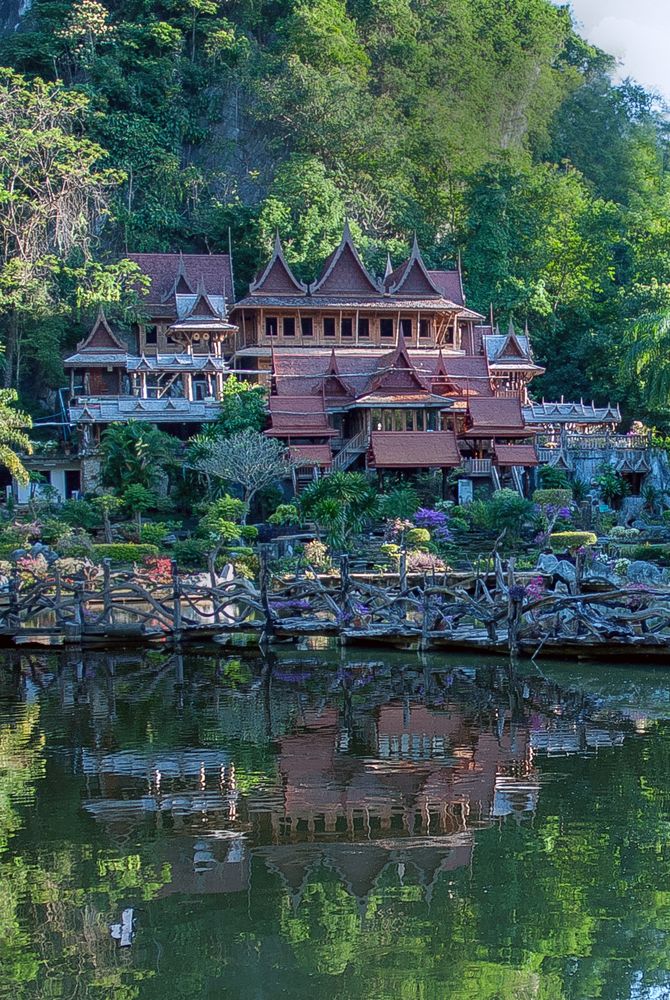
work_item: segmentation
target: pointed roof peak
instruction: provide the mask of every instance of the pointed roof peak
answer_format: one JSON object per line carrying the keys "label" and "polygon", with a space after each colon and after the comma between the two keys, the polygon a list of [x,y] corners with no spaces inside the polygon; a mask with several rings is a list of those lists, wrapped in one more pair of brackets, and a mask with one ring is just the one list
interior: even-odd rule
{"label": "pointed roof peak", "polygon": [[425,265],[420,250],[416,233],[414,233],[410,257],[393,272],[385,278],[386,289],[389,294],[415,294],[431,296],[442,296],[442,292],[434,282]]}
{"label": "pointed roof peak", "polygon": [[508,336],[514,336],[517,334],[516,333],[512,317],[510,316],[508,328]]}
{"label": "pointed roof peak", "polygon": [[275,232],[272,256],[266,266],[250,284],[249,289],[249,294],[285,294],[292,295],[299,294],[303,295],[307,293],[307,286],[297,279],[286,260],[278,227]]}
{"label": "pointed roof peak", "polygon": [[104,307],[100,305],[96,318],[87,336],[77,344],[77,350],[98,350],[127,352],[127,347],[117,336],[111,328],[105,314]]}
{"label": "pointed roof peak", "polygon": [[167,301],[179,294],[193,294],[193,289],[191,284],[186,276],[185,266],[183,253],[179,251],[177,269],[173,283],[164,297],[163,301]]}
{"label": "pointed roof peak", "polygon": [[390,252],[388,252],[387,257],[385,270],[384,277],[384,282],[393,272],[393,267]]}
{"label": "pointed roof peak", "polygon": [[377,281],[368,271],[361,259],[352,237],[348,219],[346,219],[341,240],[338,246],[326,260],[319,278],[308,287],[311,295],[325,294],[354,295],[372,293],[379,296],[384,290]]}

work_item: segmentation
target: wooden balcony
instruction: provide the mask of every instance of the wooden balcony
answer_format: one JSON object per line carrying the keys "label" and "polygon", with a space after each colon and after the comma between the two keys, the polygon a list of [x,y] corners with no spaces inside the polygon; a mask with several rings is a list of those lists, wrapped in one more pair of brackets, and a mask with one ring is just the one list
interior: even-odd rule
{"label": "wooden balcony", "polygon": [[471,458],[465,460],[464,465],[466,473],[471,476],[483,476],[488,477],[491,475],[492,461],[490,458],[481,459]]}

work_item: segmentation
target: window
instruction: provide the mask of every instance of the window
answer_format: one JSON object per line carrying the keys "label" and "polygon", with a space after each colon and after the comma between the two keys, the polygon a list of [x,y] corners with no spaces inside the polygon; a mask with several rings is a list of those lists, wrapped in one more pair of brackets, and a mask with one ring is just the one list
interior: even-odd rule
{"label": "window", "polygon": [[267,337],[276,337],[278,332],[278,322],[277,317],[272,317],[270,316],[265,318],[265,333]]}
{"label": "window", "polygon": [[324,317],[323,322],[323,327],[324,337],[330,338],[335,337],[335,317]]}
{"label": "window", "polygon": [[419,323],[419,337],[423,339],[430,338],[431,334],[430,320],[426,319],[421,319]]}
{"label": "window", "polygon": [[313,337],[313,321],[312,317],[308,316],[303,316],[300,321],[301,323],[301,331],[303,337]]}
{"label": "window", "polygon": [[283,321],[283,337],[295,337],[295,319],[292,317],[284,317],[282,323]]}
{"label": "window", "polygon": [[411,340],[412,336],[412,322],[411,318],[402,318],[400,321],[400,325],[403,336],[406,340]]}
{"label": "window", "polygon": [[156,325],[145,326],[145,341],[146,345],[157,345],[157,337],[158,331]]}
{"label": "window", "polygon": [[392,319],[388,318],[382,318],[380,321],[380,336],[383,338],[393,338],[393,328],[394,324]]}
{"label": "window", "polygon": [[369,338],[370,332],[369,319],[364,317],[358,319],[358,334],[359,338]]}
{"label": "window", "polygon": [[353,337],[353,320],[350,318],[343,318],[341,321],[341,337],[349,339]]}

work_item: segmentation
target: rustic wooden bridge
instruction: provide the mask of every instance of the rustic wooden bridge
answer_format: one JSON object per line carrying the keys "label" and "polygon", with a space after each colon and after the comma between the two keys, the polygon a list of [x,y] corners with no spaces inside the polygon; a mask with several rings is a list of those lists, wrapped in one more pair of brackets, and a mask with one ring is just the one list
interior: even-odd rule
{"label": "rustic wooden bridge", "polygon": [[228,572],[219,578],[212,565],[208,573],[182,576],[173,562],[169,573],[162,576],[140,569],[113,572],[108,561],[90,575],[69,579],[54,569],[42,578],[14,569],[0,614],[0,642],[10,645],[76,645],[96,647],[143,642],[229,641],[232,635],[243,632],[262,644],[317,635],[334,637],[343,644],[385,644],[402,649],[479,649],[483,651],[612,658],[631,655],[631,646],[644,657],[666,659],[670,653],[670,590],[636,586],[582,594],[579,579],[569,593],[546,590],[539,594],[525,586],[511,559],[505,565],[497,554],[491,559],[492,573],[473,574],[469,581],[452,582],[444,575],[409,576],[401,570],[391,581],[350,575],[347,555],[340,560],[339,573],[322,576],[310,565],[292,576],[272,572],[268,548],[261,546],[259,583]]}

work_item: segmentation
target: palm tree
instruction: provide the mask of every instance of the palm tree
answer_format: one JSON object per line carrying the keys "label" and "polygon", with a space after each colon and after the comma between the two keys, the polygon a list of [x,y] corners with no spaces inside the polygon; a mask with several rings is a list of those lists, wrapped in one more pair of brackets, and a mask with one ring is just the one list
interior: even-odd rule
{"label": "palm tree", "polygon": [[32,445],[25,431],[32,427],[32,420],[28,415],[14,408],[18,395],[15,389],[0,389],[0,466],[6,467],[14,478],[22,484],[27,484],[29,480],[29,474],[16,451],[31,455],[33,450]]}
{"label": "palm tree", "polygon": [[334,472],[312,483],[304,490],[299,499],[299,504],[303,517],[314,520],[318,528],[325,533],[328,543],[334,548],[343,552],[347,551],[368,522],[373,520],[378,511],[378,496],[373,486],[362,473]]}
{"label": "palm tree", "polygon": [[138,484],[150,489],[156,482],[163,468],[173,456],[178,444],[176,439],[152,426],[136,421],[129,421],[125,423],[113,423],[104,431],[101,441],[101,449],[104,481],[122,491],[129,485]]}
{"label": "palm tree", "polygon": [[628,333],[630,359],[639,377],[643,396],[648,405],[652,407],[667,407],[670,403],[670,365],[667,360],[670,355],[670,306],[661,306],[657,309],[642,313]]}

